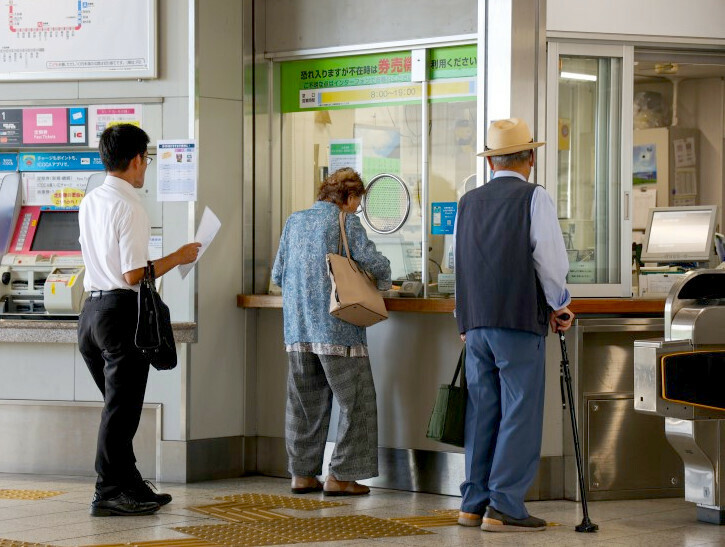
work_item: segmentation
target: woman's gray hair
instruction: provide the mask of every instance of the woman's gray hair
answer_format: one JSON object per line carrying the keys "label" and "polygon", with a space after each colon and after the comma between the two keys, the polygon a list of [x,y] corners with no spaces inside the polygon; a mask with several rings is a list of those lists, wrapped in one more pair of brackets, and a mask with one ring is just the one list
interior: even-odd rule
{"label": "woman's gray hair", "polygon": [[519,152],[503,155],[497,155],[491,156],[491,161],[495,170],[503,170],[518,166],[519,165],[528,162],[533,150],[525,150]]}

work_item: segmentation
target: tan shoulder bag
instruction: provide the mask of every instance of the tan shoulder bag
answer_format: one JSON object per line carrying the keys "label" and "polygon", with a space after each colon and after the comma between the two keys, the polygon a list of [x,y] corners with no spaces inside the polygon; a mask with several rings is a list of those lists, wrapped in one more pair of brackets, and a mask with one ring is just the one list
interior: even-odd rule
{"label": "tan shoulder bag", "polygon": [[[337,254],[331,253],[326,254],[329,276],[331,281],[330,314],[337,318],[355,325],[366,327],[387,319],[388,315],[383,298],[369,275],[361,269],[351,257],[345,231],[345,213],[341,211],[339,215],[340,233],[340,241]],[[345,256],[341,256],[343,245]]]}

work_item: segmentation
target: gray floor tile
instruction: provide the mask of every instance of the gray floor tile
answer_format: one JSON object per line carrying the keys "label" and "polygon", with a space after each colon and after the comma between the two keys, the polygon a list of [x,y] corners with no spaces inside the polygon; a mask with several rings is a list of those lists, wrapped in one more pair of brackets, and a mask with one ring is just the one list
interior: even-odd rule
{"label": "gray floor tile", "polygon": [[[31,542],[51,543],[58,546],[83,545],[159,540],[187,537],[171,529],[176,526],[211,524],[222,521],[191,511],[187,507],[218,503],[217,497],[247,493],[264,493],[290,496],[288,479],[253,476],[191,484],[157,484],[159,491],[171,493],[175,500],[153,516],[126,518],[94,518],[87,515],[95,481],[92,477],[66,477],[0,474],[0,489],[50,490],[66,492],[59,496],[42,500],[0,500],[0,538]],[[434,535],[331,542],[324,542],[323,547],[414,545],[444,547],[479,545],[619,546],[625,545],[662,547],[666,545],[703,546],[725,545],[725,528],[697,522],[694,505],[679,499],[656,499],[595,502],[589,503],[590,517],[601,527],[597,534],[577,534],[573,527],[582,520],[581,504],[563,500],[527,502],[529,512],[557,525],[536,533],[486,533],[477,528],[454,526],[430,528]],[[280,513],[300,518],[361,514],[382,518],[430,515],[434,509],[459,509],[460,498],[373,488],[370,496],[343,498],[326,498],[320,494],[310,494],[302,498],[341,502],[346,505],[313,511],[277,509]]]}

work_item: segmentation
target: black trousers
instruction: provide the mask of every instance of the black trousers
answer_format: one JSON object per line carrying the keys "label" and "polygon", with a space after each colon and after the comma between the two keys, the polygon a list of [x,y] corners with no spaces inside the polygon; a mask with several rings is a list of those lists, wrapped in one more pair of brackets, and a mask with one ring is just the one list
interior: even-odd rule
{"label": "black trousers", "polygon": [[107,292],[99,296],[91,296],[85,302],[79,319],[78,330],[79,349],[96,384],[104,397],[104,403],[98,437],[95,467],[98,477],[95,490],[103,498],[112,498],[142,480],[135,466],[136,460],[133,449],[133,439],[139,424],[150,366],[133,343],[137,320],[137,293],[131,290]]}

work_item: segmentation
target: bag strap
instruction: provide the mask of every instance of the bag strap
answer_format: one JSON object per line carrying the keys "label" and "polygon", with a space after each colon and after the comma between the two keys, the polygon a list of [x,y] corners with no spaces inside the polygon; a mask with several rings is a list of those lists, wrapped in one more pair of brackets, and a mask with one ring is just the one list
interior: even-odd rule
{"label": "bag strap", "polygon": [[149,260],[146,267],[144,267],[144,275],[142,281],[147,281],[154,285],[155,281],[155,268],[153,262]]}
{"label": "bag strap", "polygon": [[465,344],[461,351],[453,378],[450,385],[454,386],[458,377],[459,371],[461,375],[459,385],[462,389],[467,389],[467,383],[465,373],[466,348]]}
{"label": "bag strap", "polygon": [[344,232],[345,218],[345,213],[341,210],[339,213],[339,218],[338,251],[337,255],[342,255],[343,236]]}
{"label": "bag strap", "polygon": [[341,210],[339,214],[340,241],[338,245],[338,254],[341,254],[342,250],[341,246],[344,246],[345,256],[346,256],[351,268],[355,271],[359,271],[357,265],[351,257],[345,230],[345,223],[346,213]]}

